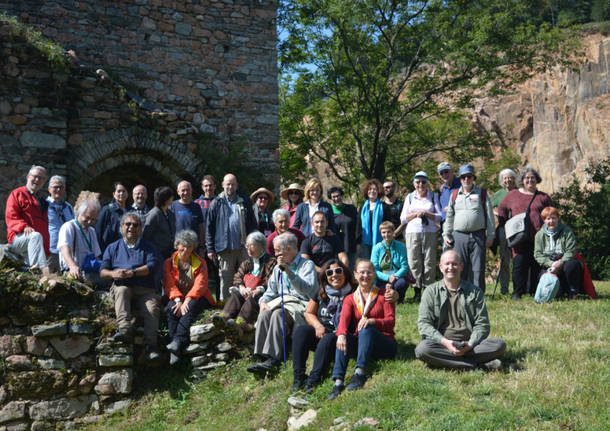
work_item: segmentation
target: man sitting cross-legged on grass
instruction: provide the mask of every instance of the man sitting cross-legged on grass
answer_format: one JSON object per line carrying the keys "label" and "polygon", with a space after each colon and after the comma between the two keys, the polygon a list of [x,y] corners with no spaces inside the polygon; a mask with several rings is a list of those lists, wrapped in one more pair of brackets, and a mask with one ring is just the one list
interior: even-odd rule
{"label": "man sitting cross-legged on grass", "polygon": [[423,339],[416,348],[415,356],[431,366],[469,370],[477,368],[499,369],[501,365],[500,359],[506,350],[506,343],[498,338],[487,338],[490,327],[483,291],[468,281],[460,281],[463,264],[458,254],[452,250],[442,253],[439,265],[443,279],[427,287],[423,294],[419,309],[418,328]]}

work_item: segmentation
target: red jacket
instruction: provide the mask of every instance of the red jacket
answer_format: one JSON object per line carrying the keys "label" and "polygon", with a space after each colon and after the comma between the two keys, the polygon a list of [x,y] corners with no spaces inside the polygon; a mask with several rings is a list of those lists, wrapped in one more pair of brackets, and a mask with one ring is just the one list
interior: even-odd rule
{"label": "red jacket", "polygon": [[49,246],[50,242],[48,224],[47,207],[41,208],[36,197],[29,192],[26,186],[22,186],[12,191],[7,200],[6,206],[5,217],[7,228],[7,238],[9,243],[12,243],[16,235],[22,233],[25,228],[29,226],[42,235],[45,253],[49,255]]}
{"label": "red jacket", "polygon": [[[378,329],[385,335],[395,340],[394,334],[395,318],[395,304],[386,302],[384,297],[385,289],[380,289],[374,304],[367,317],[375,319],[374,326]],[[339,325],[336,334],[339,335],[346,335],[350,329],[354,329],[354,334],[357,334],[356,328],[361,316],[354,301],[352,293],[345,298],[342,306]]]}
{"label": "red jacket", "polygon": [[[196,300],[204,296],[207,300],[213,306],[217,304],[208,288],[208,276],[207,269],[202,258],[192,252],[191,257],[191,263],[193,270],[193,286],[185,296]],[[165,261],[163,274],[164,280],[164,290],[165,294],[171,300],[178,298],[184,299],[185,295],[178,289],[177,283],[179,279],[179,269],[177,265],[178,257],[178,253],[174,252],[172,256]]]}

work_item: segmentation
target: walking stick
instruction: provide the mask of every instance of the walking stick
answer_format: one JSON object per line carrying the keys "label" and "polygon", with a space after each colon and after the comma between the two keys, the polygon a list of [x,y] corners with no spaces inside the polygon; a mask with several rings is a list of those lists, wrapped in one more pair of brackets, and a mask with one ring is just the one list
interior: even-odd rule
{"label": "walking stick", "polygon": [[497,288],[499,280],[501,273],[502,268],[504,259],[505,258],[505,254],[501,254],[500,267],[499,267],[494,288],[492,295],[492,299],[494,298]]}
{"label": "walking stick", "polygon": [[280,277],[281,297],[281,301],[282,323],[282,335],[283,349],[283,353],[284,369],[286,369],[286,349],[285,326],[285,314],[284,305],[283,292],[284,286],[283,275],[283,271],[280,271]]}

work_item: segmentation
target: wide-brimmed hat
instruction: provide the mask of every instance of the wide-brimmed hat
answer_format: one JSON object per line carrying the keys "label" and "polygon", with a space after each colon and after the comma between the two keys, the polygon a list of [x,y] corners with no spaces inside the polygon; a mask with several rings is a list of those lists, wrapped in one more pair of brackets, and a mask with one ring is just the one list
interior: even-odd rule
{"label": "wide-brimmed hat", "polygon": [[260,187],[260,188],[256,190],[250,195],[250,200],[255,201],[256,196],[262,193],[267,194],[269,198],[269,204],[273,203],[274,197],[273,193],[269,190],[263,187]]}
{"label": "wide-brimmed hat", "polygon": [[304,191],[298,183],[291,183],[287,188],[281,191],[281,195],[282,199],[287,199],[290,191],[297,191],[302,196],[304,196]]}

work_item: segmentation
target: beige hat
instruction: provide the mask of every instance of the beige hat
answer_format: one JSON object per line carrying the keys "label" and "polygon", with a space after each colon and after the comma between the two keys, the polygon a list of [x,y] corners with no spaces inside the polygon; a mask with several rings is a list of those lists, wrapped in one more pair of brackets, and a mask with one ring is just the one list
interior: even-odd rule
{"label": "beige hat", "polygon": [[261,187],[253,192],[250,196],[251,201],[255,201],[255,199],[259,194],[264,193],[268,195],[269,199],[269,204],[273,203],[274,197],[273,193],[269,190],[263,187]]}
{"label": "beige hat", "polygon": [[304,191],[298,183],[291,183],[287,188],[281,191],[281,197],[286,200],[288,197],[288,193],[291,191],[298,191],[302,197],[303,195],[304,197]]}

